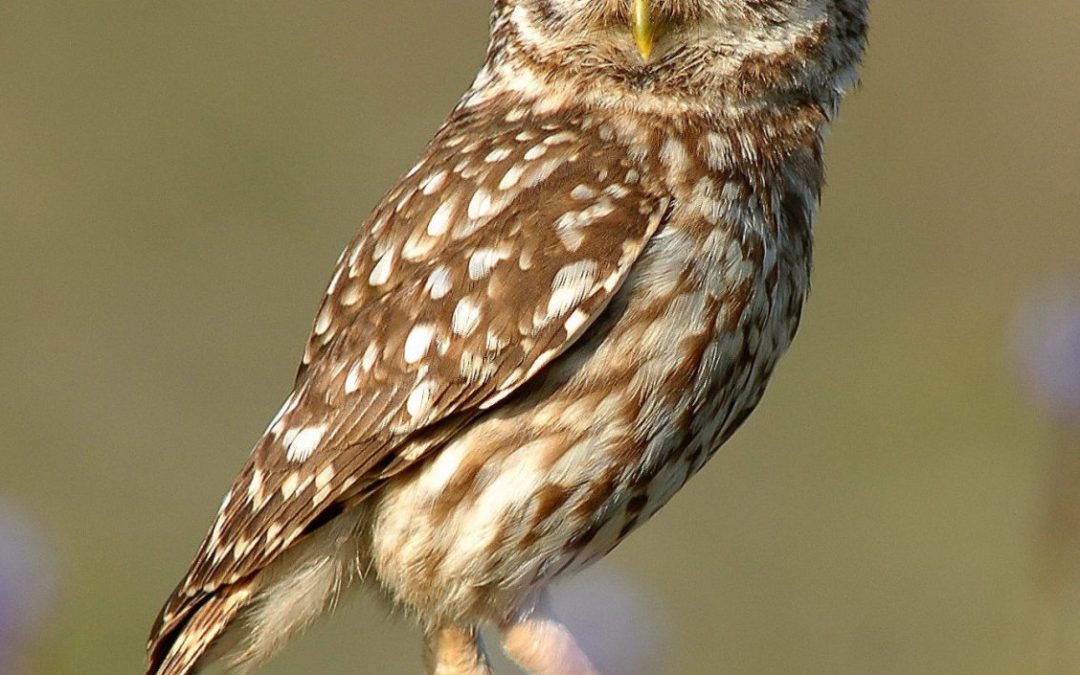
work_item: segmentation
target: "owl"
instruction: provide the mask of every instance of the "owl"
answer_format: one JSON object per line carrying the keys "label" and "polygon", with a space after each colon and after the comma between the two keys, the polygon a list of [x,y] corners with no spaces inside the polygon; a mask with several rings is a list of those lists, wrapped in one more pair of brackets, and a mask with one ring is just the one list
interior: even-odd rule
{"label": "owl", "polygon": [[241,672],[256,668],[353,585],[374,589],[415,620],[425,635],[427,673],[479,675],[492,672],[477,630],[494,625],[508,655],[530,674],[593,674],[597,671],[546,603],[550,585],[601,558],[664,505],[744,421],[759,402],[779,358],[793,339],[810,283],[812,230],[823,181],[823,138],[843,96],[856,82],[868,21],[866,0],[495,0],[486,63],[414,166],[389,190],[340,257],[318,311],[293,388],[230,488],[190,568],[164,606],[149,638],[147,674],[182,675],[220,660]]}

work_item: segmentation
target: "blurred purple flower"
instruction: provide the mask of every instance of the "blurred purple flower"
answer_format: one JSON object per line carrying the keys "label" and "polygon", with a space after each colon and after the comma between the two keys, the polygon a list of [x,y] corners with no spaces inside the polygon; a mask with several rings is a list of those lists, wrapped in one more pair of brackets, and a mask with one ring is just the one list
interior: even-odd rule
{"label": "blurred purple flower", "polygon": [[601,564],[555,590],[553,601],[554,611],[567,626],[600,671],[606,675],[651,675],[665,671],[662,667],[668,627],[665,612],[654,602],[648,600],[634,584],[614,572],[609,565]]}
{"label": "blurred purple flower", "polygon": [[0,502],[0,673],[4,674],[22,672],[22,663],[34,635],[41,624],[52,596],[52,576],[40,537],[26,520]]}
{"label": "blurred purple flower", "polygon": [[1036,404],[1065,424],[1080,425],[1080,282],[1057,282],[1029,296],[1016,324],[1016,350],[1025,381]]}

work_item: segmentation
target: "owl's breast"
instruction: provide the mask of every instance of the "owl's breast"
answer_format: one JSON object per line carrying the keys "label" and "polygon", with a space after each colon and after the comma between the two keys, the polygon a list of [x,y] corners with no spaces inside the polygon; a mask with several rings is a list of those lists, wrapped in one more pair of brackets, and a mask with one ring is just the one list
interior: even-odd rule
{"label": "owl's breast", "polygon": [[[804,220],[764,206],[767,198],[740,180],[709,176],[676,201],[667,224],[652,241],[604,317],[591,343],[582,347],[589,352],[575,379],[623,389],[634,402],[634,435],[642,441],[642,472],[647,475],[676,454],[686,459],[694,472],[757,406],[777,362],[792,342],[808,288],[811,263],[810,206]],[[771,202],[784,203],[789,198],[780,194]]]}
{"label": "owl's breast", "polygon": [[785,216],[799,212],[785,195],[764,195],[742,182],[727,183],[718,175],[675,197],[663,222],[608,303],[578,341],[497,408],[469,424],[417,470],[388,483],[376,503],[372,538],[374,567],[382,583],[402,602],[433,616],[492,618],[491,607],[514,606],[538,585],[601,557],[666,503],[746,417],[760,399],[775,364],[791,342],[808,285],[810,261],[809,222]]}

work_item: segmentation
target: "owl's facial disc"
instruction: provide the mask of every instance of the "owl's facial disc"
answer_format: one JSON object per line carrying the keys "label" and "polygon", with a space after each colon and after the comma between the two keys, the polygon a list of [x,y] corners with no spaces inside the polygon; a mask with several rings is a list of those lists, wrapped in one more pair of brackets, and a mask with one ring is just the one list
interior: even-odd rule
{"label": "owl's facial disc", "polygon": [[687,110],[728,111],[746,104],[751,109],[767,98],[788,100],[790,91],[807,86],[825,98],[836,96],[832,78],[843,84],[854,75],[853,63],[863,48],[859,42],[847,47],[846,26],[864,27],[865,0],[494,0],[497,12],[490,58],[492,81],[529,97],[556,92],[570,101],[680,115]]}

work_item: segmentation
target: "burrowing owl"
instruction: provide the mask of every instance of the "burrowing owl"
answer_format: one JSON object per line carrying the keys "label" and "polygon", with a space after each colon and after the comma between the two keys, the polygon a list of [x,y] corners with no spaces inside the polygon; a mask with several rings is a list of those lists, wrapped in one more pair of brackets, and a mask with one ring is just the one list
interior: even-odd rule
{"label": "burrowing owl", "polygon": [[594,673],[571,636],[545,609],[545,591],[553,581],[602,557],[662,506],[753,411],[779,358],[792,340],[809,285],[812,228],[822,183],[822,137],[855,73],[865,42],[867,0],[495,0],[487,63],[413,168],[390,190],[341,256],[317,315],[293,390],[230,490],[188,573],[164,607],[150,637],[148,673],[185,674],[219,658],[246,669],[260,663],[359,578],[416,617],[426,632],[429,673],[489,673],[476,628],[488,622],[499,627],[507,653],[531,673]]}

